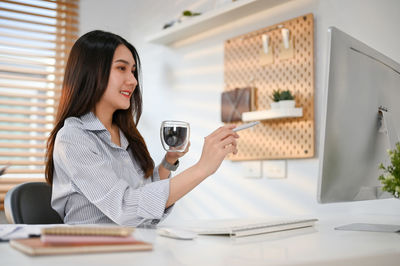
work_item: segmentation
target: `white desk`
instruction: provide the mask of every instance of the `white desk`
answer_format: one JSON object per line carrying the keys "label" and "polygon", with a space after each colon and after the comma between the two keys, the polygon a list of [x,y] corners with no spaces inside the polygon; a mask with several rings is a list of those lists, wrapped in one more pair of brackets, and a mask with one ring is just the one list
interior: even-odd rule
{"label": "white desk", "polygon": [[[346,265],[358,266],[380,265],[385,266],[400,265],[400,234],[392,233],[341,231],[334,230],[334,227],[352,222],[382,222],[382,217],[372,217],[368,219],[320,219],[315,228],[303,229],[282,234],[257,236],[232,239],[228,237],[216,236],[200,236],[194,240],[178,240],[157,236],[154,230],[148,229],[137,229],[138,236],[154,242],[154,251],[140,252],[73,255],[30,257],[25,255],[10,247],[8,243],[0,243],[0,265],[58,266],[67,265],[103,265],[107,266],[128,265],[175,265],[197,265],[202,266],[225,265],[233,266],[267,265]],[[395,217],[384,217],[384,223],[400,224],[400,216]]]}

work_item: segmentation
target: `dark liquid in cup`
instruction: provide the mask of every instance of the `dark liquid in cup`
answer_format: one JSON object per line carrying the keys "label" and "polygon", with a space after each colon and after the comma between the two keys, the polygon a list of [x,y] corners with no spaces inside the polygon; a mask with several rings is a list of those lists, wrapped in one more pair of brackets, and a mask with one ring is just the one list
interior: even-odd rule
{"label": "dark liquid in cup", "polygon": [[178,127],[164,127],[163,130],[163,137],[166,144],[171,147],[178,147],[184,144],[185,141],[187,137],[187,129],[188,128],[176,126]]}

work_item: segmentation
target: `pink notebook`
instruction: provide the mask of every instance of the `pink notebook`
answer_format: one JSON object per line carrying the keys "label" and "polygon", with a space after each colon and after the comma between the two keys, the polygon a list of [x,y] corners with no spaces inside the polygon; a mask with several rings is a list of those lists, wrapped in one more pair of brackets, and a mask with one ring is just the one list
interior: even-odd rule
{"label": "pink notebook", "polygon": [[[24,253],[32,256],[45,255],[70,254],[86,253],[107,252],[122,252],[141,251],[145,251],[152,250],[152,244],[135,240],[132,242],[92,242],[88,243],[82,242],[76,242],[64,243],[66,242],[51,243],[47,242],[47,243],[42,242],[40,238],[28,238],[26,239],[16,239],[10,240],[10,245],[14,248]],[[99,237],[98,241],[104,237]],[[123,240],[119,239],[123,241],[127,241],[127,239]],[[63,236],[60,237],[64,238]]]}

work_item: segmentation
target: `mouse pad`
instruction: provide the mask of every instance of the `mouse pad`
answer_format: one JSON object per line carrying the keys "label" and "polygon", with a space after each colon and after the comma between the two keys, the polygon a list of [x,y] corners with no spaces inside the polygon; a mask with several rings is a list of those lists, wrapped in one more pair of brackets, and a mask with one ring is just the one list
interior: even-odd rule
{"label": "mouse pad", "polygon": [[354,223],[352,224],[346,225],[334,228],[337,230],[341,230],[358,231],[362,231],[381,232],[392,232],[392,233],[396,232],[400,232],[400,225],[380,224],[376,224],[358,223]]}

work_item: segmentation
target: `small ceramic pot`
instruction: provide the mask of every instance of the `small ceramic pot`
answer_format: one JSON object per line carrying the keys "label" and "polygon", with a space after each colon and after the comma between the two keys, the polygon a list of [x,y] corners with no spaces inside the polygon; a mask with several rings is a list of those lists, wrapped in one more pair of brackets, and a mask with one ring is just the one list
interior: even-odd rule
{"label": "small ceramic pot", "polygon": [[280,107],[280,106],[279,102],[271,102],[270,106],[272,110],[273,109],[279,109]]}
{"label": "small ceramic pot", "polygon": [[279,100],[279,105],[281,109],[290,109],[295,108],[295,100],[281,100],[280,102]]}

